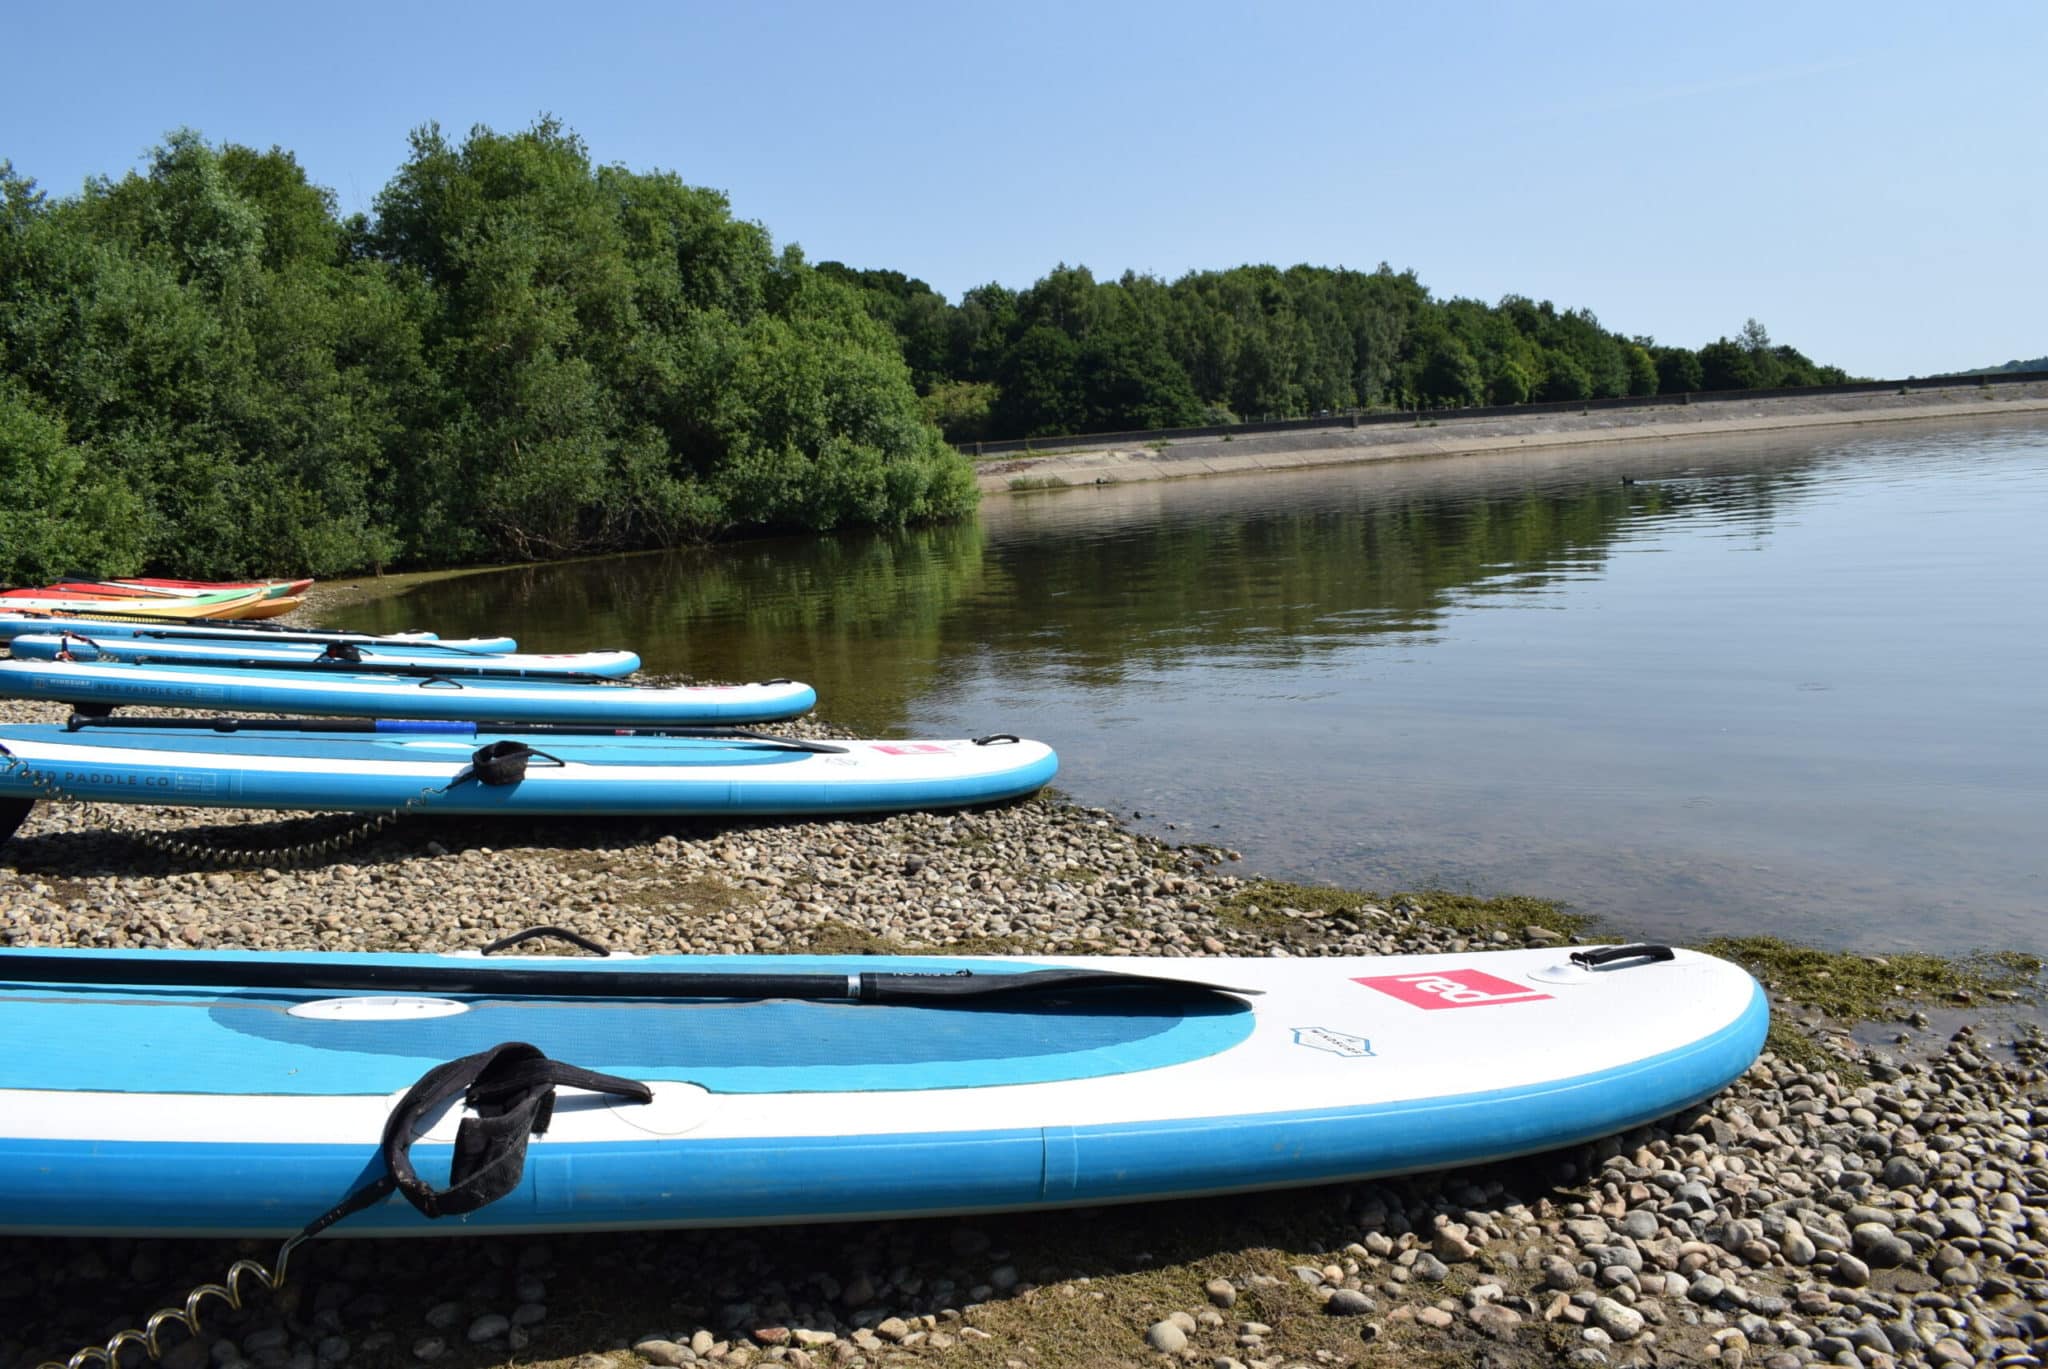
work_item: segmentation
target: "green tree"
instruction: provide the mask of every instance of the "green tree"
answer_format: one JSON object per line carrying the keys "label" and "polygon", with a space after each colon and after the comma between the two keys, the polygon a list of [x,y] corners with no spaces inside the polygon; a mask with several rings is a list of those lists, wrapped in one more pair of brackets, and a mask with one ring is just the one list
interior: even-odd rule
{"label": "green tree", "polygon": [[90,451],[70,444],[60,422],[41,410],[19,382],[0,377],[0,489],[7,492],[0,504],[0,583],[37,584],[82,569],[102,575],[130,575],[141,568],[140,502],[117,478],[97,467]]}
{"label": "green tree", "polygon": [[1701,388],[1708,390],[1737,390],[1758,388],[1760,383],[1751,354],[1746,348],[1724,337],[1700,349]]}
{"label": "green tree", "polygon": [[1657,393],[1666,394],[1694,392],[1705,388],[1699,354],[1691,349],[1679,347],[1657,347],[1651,352],[1657,369],[1658,384]]}

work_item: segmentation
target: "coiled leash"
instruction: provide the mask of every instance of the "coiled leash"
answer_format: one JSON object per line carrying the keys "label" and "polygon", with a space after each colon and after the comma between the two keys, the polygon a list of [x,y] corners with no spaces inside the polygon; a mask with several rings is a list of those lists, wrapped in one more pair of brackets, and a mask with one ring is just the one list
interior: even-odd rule
{"label": "coiled leash", "polygon": [[[97,1363],[113,1369],[124,1345],[141,1345],[153,1361],[164,1353],[159,1333],[172,1322],[199,1333],[199,1311],[208,1297],[219,1297],[235,1310],[243,1307],[242,1282],[248,1278],[273,1291],[284,1284],[292,1251],[340,1221],[385,1199],[395,1190],[428,1219],[468,1214],[502,1197],[519,1186],[529,1137],[545,1133],[552,1119],[556,1087],[566,1086],[642,1103],[653,1101],[648,1085],[551,1059],[532,1044],[509,1042],[437,1066],[412,1085],[387,1120],[379,1147],[385,1172],[355,1190],[282,1244],[272,1270],[253,1260],[236,1260],[222,1284],[203,1284],[188,1295],[182,1308],[166,1308],[150,1316],[142,1329],[124,1329],[101,1346],[85,1347],[63,1362],[47,1361],[37,1369],[84,1369]],[[448,1185],[440,1189],[419,1176],[409,1157],[419,1123],[460,1094],[474,1114],[463,1117],[456,1135]]]}

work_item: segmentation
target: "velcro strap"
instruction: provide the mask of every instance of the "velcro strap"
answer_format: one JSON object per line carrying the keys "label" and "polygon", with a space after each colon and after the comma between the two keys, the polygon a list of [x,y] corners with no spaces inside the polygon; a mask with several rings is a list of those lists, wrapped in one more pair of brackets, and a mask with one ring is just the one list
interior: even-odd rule
{"label": "velcro strap", "polygon": [[[551,1121],[556,1086],[568,1086],[642,1102],[652,1101],[652,1091],[641,1082],[598,1073],[549,1059],[535,1046],[513,1041],[436,1067],[414,1085],[388,1119],[380,1148],[393,1184],[421,1213],[430,1218],[471,1212],[511,1192],[519,1183],[529,1136],[546,1132]],[[477,1114],[459,1123],[448,1187],[439,1190],[416,1174],[409,1155],[418,1122],[460,1093]]]}

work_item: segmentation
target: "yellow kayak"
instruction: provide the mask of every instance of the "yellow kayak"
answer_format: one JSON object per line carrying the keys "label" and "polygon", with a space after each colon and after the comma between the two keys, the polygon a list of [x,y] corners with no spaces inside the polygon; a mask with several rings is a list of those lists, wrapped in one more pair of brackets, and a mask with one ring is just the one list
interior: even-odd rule
{"label": "yellow kayak", "polygon": [[72,616],[185,620],[270,616],[293,609],[303,600],[268,599],[264,588],[203,594],[191,597],[87,595],[66,595],[33,590],[0,591],[0,611],[60,613]]}

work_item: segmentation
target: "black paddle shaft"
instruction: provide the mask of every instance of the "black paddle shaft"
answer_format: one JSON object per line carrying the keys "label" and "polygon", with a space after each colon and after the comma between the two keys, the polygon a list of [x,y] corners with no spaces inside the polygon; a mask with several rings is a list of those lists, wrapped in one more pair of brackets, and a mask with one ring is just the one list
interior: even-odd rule
{"label": "black paddle shaft", "polygon": [[877,1004],[947,1006],[1080,992],[1169,993],[1203,992],[1247,996],[1261,992],[1180,978],[1084,968],[1061,968],[986,974],[970,970],[919,972],[682,972],[626,969],[534,968],[480,961],[476,966],[330,963],[296,958],[265,960],[173,955],[127,958],[0,952],[0,984],[118,985],[124,987],[220,987],[342,993],[355,992],[449,994],[487,997],[746,1000],[775,998]]}

